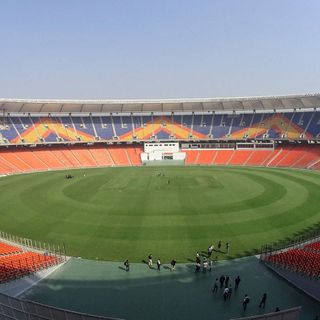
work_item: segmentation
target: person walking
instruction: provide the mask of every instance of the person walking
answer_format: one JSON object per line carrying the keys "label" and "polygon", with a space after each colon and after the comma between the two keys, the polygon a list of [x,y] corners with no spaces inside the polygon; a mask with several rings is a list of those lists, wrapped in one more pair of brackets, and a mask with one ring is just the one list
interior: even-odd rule
{"label": "person walking", "polygon": [[176,264],[176,260],[174,259],[172,259],[171,264],[171,271],[175,271]]}
{"label": "person walking", "polygon": [[218,289],[219,281],[217,277],[216,279],[213,286],[212,292],[214,293],[218,291]]}
{"label": "person walking", "polygon": [[246,294],[245,294],[242,305],[243,305],[243,309],[245,312],[247,308],[247,304],[248,305],[250,301],[250,297]]}
{"label": "person walking", "polygon": [[130,267],[128,259],[127,260],[126,259],[124,263],[125,269],[128,273],[129,271],[129,269]]}
{"label": "person walking", "polygon": [[267,293],[264,293],[261,299],[259,306],[259,308],[261,308],[265,309],[265,306],[267,298]]}
{"label": "person walking", "polygon": [[224,290],[223,295],[224,301],[227,301],[229,293],[229,289],[227,286]]}
{"label": "person walking", "polygon": [[152,258],[152,254],[149,254],[148,257],[148,264],[149,268],[151,268],[153,263]]}
{"label": "person walking", "polygon": [[222,288],[224,284],[225,280],[225,276],[223,275],[222,274],[219,280],[220,282],[220,288]]}
{"label": "person walking", "polygon": [[206,273],[208,268],[208,262],[204,257],[203,264],[203,273]]}
{"label": "person walking", "polygon": [[231,299],[233,288],[232,289],[232,284],[229,285],[228,297],[229,301]]}
{"label": "person walking", "polygon": [[159,258],[157,261],[157,270],[160,271],[161,266],[161,262]]}
{"label": "person walking", "polygon": [[214,249],[214,245],[212,243],[208,248],[208,257],[210,257],[211,256]]}
{"label": "person walking", "polygon": [[208,261],[208,271],[211,272],[213,267],[213,262],[210,258]]}
{"label": "person walking", "polygon": [[228,287],[229,285],[229,279],[230,279],[228,275],[226,275],[225,282],[225,287]]}
{"label": "person walking", "polygon": [[226,251],[227,255],[229,255],[230,249],[230,244],[228,241],[226,244]]}
{"label": "person walking", "polygon": [[222,242],[223,241],[219,240],[218,245],[218,250],[220,251],[221,250]]}
{"label": "person walking", "polygon": [[235,280],[235,290],[237,290],[241,281],[240,276],[238,275]]}

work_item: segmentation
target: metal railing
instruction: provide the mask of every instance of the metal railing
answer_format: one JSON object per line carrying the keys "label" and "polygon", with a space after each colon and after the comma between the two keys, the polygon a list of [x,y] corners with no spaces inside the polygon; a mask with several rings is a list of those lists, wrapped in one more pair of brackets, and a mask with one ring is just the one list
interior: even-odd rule
{"label": "metal railing", "polygon": [[316,228],[297,236],[290,238],[282,240],[261,246],[260,253],[260,259],[265,261],[265,257],[275,253],[284,251],[290,249],[296,249],[300,248],[309,243],[311,243],[315,241],[320,240],[320,226],[317,226]]}
{"label": "metal railing", "polygon": [[281,311],[260,315],[245,317],[238,318],[230,320],[298,320],[300,317],[300,313],[301,307],[294,307],[296,308],[292,308]]}
{"label": "metal railing", "polygon": [[75,319],[80,320],[121,320],[119,319],[101,316],[96,316],[53,307],[46,305],[30,301],[14,298],[4,294],[0,294],[0,320],[26,319],[41,320],[54,320],[58,319],[65,320]]}
{"label": "metal railing", "polygon": [[[36,241],[27,238],[15,236],[5,232],[0,231],[0,242],[9,244],[13,246],[12,251],[5,254],[0,255],[0,283],[6,282],[20,278],[61,263],[65,262],[67,258],[66,255],[65,246],[53,245],[48,243]],[[15,252],[15,246],[17,249]]]}
{"label": "metal railing", "polygon": [[34,240],[23,237],[16,236],[9,233],[4,232],[0,230],[0,241],[1,239],[14,245],[16,244],[17,245],[21,246],[26,249],[30,249],[31,251],[35,251],[45,253],[45,252],[49,255],[53,255],[59,257],[65,261],[67,256],[66,253],[66,248],[64,242],[60,245],[56,245],[44,242]]}

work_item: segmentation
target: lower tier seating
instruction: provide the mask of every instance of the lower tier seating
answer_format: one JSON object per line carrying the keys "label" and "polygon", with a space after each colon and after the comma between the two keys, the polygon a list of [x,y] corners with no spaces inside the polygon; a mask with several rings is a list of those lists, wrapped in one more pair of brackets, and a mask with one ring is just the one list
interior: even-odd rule
{"label": "lower tier seating", "polygon": [[272,254],[265,257],[264,261],[274,266],[274,267],[288,270],[302,274],[308,276],[318,278],[320,277],[320,242],[315,242],[305,246],[301,248],[295,249],[290,249],[286,251]]}
{"label": "lower tier seating", "polygon": [[320,255],[320,241],[316,241],[318,242],[314,242],[309,244],[304,247],[306,251],[307,250],[314,251],[314,252],[318,252]]}
{"label": "lower tier seating", "polygon": [[45,254],[31,251],[24,251],[19,247],[10,245],[4,242],[0,242],[0,283],[23,277],[24,276],[31,274],[35,272],[52,266],[61,262],[61,258],[49,254]]}
{"label": "lower tier seating", "polygon": [[13,253],[22,252],[22,251],[19,247],[15,246],[2,242],[0,242],[0,256],[3,255],[5,255]]}
{"label": "lower tier seating", "polygon": [[[0,174],[9,174],[39,171],[44,171],[62,169],[94,167],[123,166],[141,166],[141,154],[143,151],[143,147],[138,145],[116,146],[106,146],[102,145],[84,146],[76,145],[78,146],[60,146],[29,148],[4,148],[0,149]],[[260,149],[250,150],[218,149],[220,150],[206,149],[186,149],[181,151],[186,153],[185,165],[229,165],[252,166],[279,167],[302,168],[320,170],[320,145],[297,145],[295,146],[280,146],[273,150]]]}
{"label": "lower tier seating", "polygon": [[111,146],[107,147],[103,146],[63,146],[65,147],[31,148],[27,149],[23,148],[7,149],[7,148],[0,150],[0,174],[8,174],[28,172],[76,168],[95,167],[118,166],[137,166],[141,165],[140,155],[143,151],[142,146]]}
{"label": "lower tier seating", "polygon": [[230,165],[253,166],[280,167],[299,168],[320,169],[320,145],[311,145],[309,146],[294,146],[278,147],[273,150],[260,149],[252,150],[239,150],[228,149],[212,150],[192,149],[194,150],[187,149],[181,151],[186,152],[186,159],[185,163],[189,165]]}

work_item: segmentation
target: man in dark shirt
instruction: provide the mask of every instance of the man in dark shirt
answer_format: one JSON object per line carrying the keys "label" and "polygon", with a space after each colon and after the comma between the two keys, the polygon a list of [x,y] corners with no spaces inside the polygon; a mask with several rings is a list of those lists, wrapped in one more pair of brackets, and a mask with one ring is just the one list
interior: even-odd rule
{"label": "man in dark shirt", "polygon": [[224,284],[225,280],[225,276],[223,275],[222,274],[219,280],[220,282],[220,288],[222,288]]}
{"label": "man in dark shirt", "polygon": [[267,298],[267,294],[265,293],[264,293],[260,302],[259,307],[260,309],[262,307],[264,310],[266,302]]}
{"label": "man in dark shirt", "polygon": [[171,264],[171,268],[172,266],[171,270],[174,271],[175,271],[176,261],[175,259],[172,259]]}
{"label": "man in dark shirt", "polygon": [[248,305],[250,301],[250,298],[246,293],[245,296],[243,300],[243,310],[245,311],[247,309],[247,305]]}
{"label": "man in dark shirt", "polygon": [[241,280],[239,276],[240,275],[238,275],[235,280],[235,290],[237,290]]}

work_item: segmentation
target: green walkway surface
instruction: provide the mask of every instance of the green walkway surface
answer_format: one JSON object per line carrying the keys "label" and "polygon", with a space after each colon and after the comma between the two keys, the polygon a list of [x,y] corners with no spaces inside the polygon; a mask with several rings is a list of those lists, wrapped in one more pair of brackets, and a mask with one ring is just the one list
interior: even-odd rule
{"label": "green walkway surface", "polygon": [[[172,271],[164,265],[159,273],[156,269],[150,269],[144,264],[132,264],[130,272],[124,272],[122,263],[110,262],[100,262],[73,258],[61,268],[23,294],[22,298],[32,300],[59,307],[89,313],[117,317],[125,319],[202,319],[221,320],[262,313],[258,306],[261,297],[264,292],[268,293],[268,298],[265,312],[274,311],[276,307],[283,309],[302,305],[302,311],[301,320],[313,320],[316,314],[320,314],[320,303],[312,299],[276,275],[262,264],[254,257],[216,263],[212,272],[194,274],[194,263],[177,265],[177,271]],[[234,292],[230,301],[224,302],[221,290],[216,294],[212,294],[211,289],[215,278],[222,274],[229,275],[233,279],[239,274],[242,280],[238,290]],[[252,298],[246,313],[242,312],[242,300],[245,292]]]}

